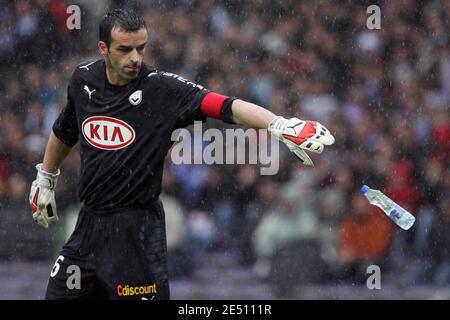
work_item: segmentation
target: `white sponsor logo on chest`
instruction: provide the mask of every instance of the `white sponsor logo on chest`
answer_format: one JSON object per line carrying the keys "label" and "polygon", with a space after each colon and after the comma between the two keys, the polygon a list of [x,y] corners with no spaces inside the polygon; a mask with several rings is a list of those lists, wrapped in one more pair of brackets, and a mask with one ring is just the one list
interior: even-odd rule
{"label": "white sponsor logo on chest", "polygon": [[133,142],[135,138],[135,131],[130,125],[123,121],[115,118],[104,116],[94,116],[86,119],[82,124],[82,133],[86,140],[94,147],[105,150],[115,150],[125,148]]}

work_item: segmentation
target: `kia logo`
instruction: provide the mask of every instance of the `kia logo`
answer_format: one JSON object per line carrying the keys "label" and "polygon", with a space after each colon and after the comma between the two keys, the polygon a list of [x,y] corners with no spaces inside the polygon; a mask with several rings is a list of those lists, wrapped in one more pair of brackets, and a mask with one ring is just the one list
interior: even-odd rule
{"label": "kia logo", "polygon": [[133,128],[125,122],[115,118],[103,116],[94,116],[85,120],[82,125],[82,131],[85,138],[91,145],[97,148],[105,150],[114,150],[121,149],[131,144],[135,138],[135,132]]}

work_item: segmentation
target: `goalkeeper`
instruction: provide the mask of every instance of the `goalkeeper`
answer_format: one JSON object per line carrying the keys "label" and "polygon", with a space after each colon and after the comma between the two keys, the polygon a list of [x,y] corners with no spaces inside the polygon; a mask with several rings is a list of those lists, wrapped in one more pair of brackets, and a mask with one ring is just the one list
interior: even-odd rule
{"label": "goalkeeper", "polygon": [[[286,119],[254,104],[213,92],[173,74],[160,71],[144,63],[143,59],[148,37],[144,19],[134,12],[117,9],[106,14],[100,24],[98,48],[104,59],[83,63],[73,71],[68,87],[68,102],[55,122],[46,148],[43,162],[37,165],[37,178],[32,184],[29,198],[33,219],[44,228],[58,221],[55,194],[60,165],[75,145],[80,142],[81,165],[78,195],[82,204],[75,229],[60,253],[51,272],[45,299],[170,299],[163,206],[159,199],[164,159],[172,144],[171,134],[175,129],[188,126],[196,120],[214,118],[252,128],[266,128],[289,148],[307,166],[314,165],[306,151],[321,153],[325,145],[334,144],[334,138],[326,128],[317,122],[300,120],[296,118]],[[70,265],[77,265],[81,271],[81,288],[67,288],[67,281],[71,274],[66,271]]]}

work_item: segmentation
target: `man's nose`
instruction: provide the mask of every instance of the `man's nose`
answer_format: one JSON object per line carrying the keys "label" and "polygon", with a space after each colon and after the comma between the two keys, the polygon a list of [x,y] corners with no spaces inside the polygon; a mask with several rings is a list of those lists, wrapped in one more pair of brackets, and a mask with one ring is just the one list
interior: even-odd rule
{"label": "man's nose", "polygon": [[140,56],[136,49],[134,49],[130,54],[130,59],[131,63],[135,64],[139,63]]}

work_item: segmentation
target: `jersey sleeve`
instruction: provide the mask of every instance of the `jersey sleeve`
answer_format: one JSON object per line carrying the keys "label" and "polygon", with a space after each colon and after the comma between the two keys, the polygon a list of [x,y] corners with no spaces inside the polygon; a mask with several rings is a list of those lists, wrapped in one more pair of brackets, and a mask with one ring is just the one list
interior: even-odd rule
{"label": "jersey sleeve", "polygon": [[78,141],[79,137],[79,133],[76,114],[75,108],[73,102],[73,98],[72,87],[73,89],[72,78],[68,86],[67,95],[67,103],[53,125],[52,130],[56,137],[69,147],[73,147]]}
{"label": "jersey sleeve", "polygon": [[185,79],[180,76],[171,73],[163,72],[162,75],[165,79],[165,83],[169,88],[169,95],[170,103],[173,109],[173,113],[176,118],[176,122],[175,124],[176,128],[182,128],[190,125],[194,123],[194,121],[206,121],[206,118],[202,115],[201,106],[202,100],[209,91],[200,85],[196,84]]}

